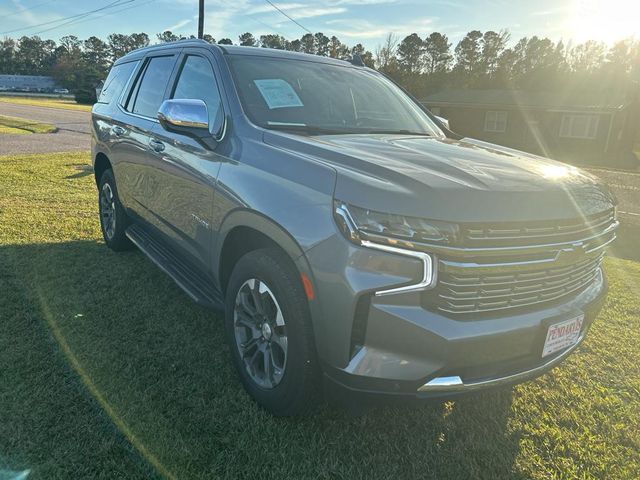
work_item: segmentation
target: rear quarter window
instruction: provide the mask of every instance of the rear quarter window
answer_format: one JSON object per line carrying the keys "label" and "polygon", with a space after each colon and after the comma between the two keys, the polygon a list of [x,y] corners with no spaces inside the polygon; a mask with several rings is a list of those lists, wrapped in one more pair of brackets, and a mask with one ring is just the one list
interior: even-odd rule
{"label": "rear quarter window", "polygon": [[113,99],[118,97],[128,82],[138,62],[136,61],[119,64],[112,68],[106,79],[97,102],[106,104],[110,103]]}

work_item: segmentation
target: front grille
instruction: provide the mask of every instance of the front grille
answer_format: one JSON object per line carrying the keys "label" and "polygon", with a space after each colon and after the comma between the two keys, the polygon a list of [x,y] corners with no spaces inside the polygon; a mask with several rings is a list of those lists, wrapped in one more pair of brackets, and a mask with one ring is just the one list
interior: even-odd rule
{"label": "front grille", "polygon": [[614,210],[610,209],[602,213],[573,220],[525,223],[520,222],[497,224],[471,224],[461,225],[462,241],[460,247],[431,247],[438,258],[438,277],[437,286],[423,295],[424,306],[454,316],[473,318],[470,314],[479,314],[508,315],[514,310],[532,310],[543,308],[555,302],[565,301],[572,296],[576,296],[590,286],[598,276],[604,254],[604,247],[614,240],[617,223]]}
{"label": "front grille", "polygon": [[593,258],[589,258],[572,265],[532,270],[523,269],[516,272],[495,274],[488,273],[482,275],[441,273],[437,293],[437,308],[442,311],[455,314],[476,313],[500,310],[531,307],[537,304],[553,302],[572,294],[576,295],[590,285],[595,278],[601,265],[603,253]]}
{"label": "front grille", "polygon": [[465,246],[474,247],[487,247],[514,246],[568,242],[580,240],[600,233],[615,220],[615,210],[611,209],[604,212],[582,218],[560,222],[544,221],[526,223],[522,222],[514,222],[506,224],[478,224],[463,225],[462,230]]}

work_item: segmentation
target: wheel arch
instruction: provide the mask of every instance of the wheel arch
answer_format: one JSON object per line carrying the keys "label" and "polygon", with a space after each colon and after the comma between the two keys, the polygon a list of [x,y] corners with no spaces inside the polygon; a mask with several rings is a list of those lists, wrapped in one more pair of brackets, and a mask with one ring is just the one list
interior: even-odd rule
{"label": "wheel arch", "polygon": [[109,169],[113,169],[110,161],[106,154],[102,152],[98,152],[95,157],[93,166],[94,170],[94,175],[96,184],[98,184],[103,173]]}
{"label": "wheel arch", "polygon": [[281,226],[258,212],[247,210],[236,210],[228,215],[222,224],[213,254],[214,263],[213,270],[216,274],[221,291],[225,292],[227,283],[233,267],[239,258],[250,251],[260,248],[276,247],[285,253],[299,273],[309,274],[309,268],[304,257],[304,252],[296,240]]}

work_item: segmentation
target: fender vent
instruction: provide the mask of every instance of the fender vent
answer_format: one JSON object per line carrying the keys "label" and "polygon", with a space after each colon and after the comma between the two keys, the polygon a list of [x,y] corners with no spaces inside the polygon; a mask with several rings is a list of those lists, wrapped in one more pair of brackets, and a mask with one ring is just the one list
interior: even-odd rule
{"label": "fender vent", "polygon": [[361,295],[357,302],[352,326],[351,339],[351,358],[353,358],[364,345],[366,334],[367,323],[371,299],[370,295]]}

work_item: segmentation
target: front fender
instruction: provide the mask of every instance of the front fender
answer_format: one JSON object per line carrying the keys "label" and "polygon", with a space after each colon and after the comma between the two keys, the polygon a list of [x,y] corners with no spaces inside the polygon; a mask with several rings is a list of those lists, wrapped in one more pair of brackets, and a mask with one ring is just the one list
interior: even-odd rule
{"label": "front fender", "polygon": [[[221,258],[222,250],[228,235],[237,227],[247,227],[259,231],[283,249],[291,259],[299,273],[306,276],[311,282],[312,288],[317,292],[315,277],[303,248],[287,230],[269,218],[258,212],[245,209],[237,209],[228,214],[221,226],[213,252],[214,263],[213,268],[219,284]],[[308,298],[308,303],[314,332],[320,331],[323,315],[321,305],[316,293],[313,298]],[[320,354],[323,349],[318,348]]]}

